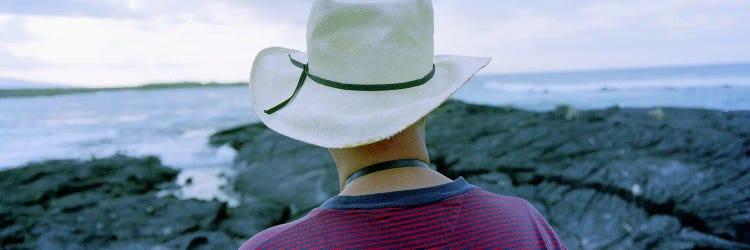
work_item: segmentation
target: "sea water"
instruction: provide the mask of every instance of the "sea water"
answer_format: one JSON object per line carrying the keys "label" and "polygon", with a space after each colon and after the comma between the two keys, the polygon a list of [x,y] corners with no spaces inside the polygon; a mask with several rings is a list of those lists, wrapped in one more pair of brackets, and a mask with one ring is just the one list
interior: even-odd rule
{"label": "sea water", "polygon": [[[216,131],[258,121],[251,109],[248,87],[225,87],[113,91],[40,97],[0,98],[0,169],[23,165],[28,162],[52,159],[88,159],[94,157],[106,157],[116,153],[134,156],[156,155],[167,166],[183,169],[178,182],[191,178],[194,182],[186,197],[207,198],[217,195],[216,186],[225,184],[226,180],[212,178],[217,175],[229,175],[235,151],[227,146],[215,148],[208,145],[208,137]],[[750,64],[679,67],[648,69],[610,70],[489,75],[478,75],[455,94],[453,98],[472,103],[511,106],[523,109],[542,111],[554,109],[558,105],[570,105],[578,109],[596,109],[614,106],[627,107],[681,107],[726,110],[750,110]]]}
{"label": "sea water", "polygon": [[248,89],[240,87],[218,87],[214,88],[199,88],[113,91],[40,97],[16,98],[0,98],[0,168],[18,165],[28,162],[48,159],[69,158],[87,159],[93,157],[103,157],[118,153],[134,156],[158,155],[164,164],[178,168],[198,168],[224,165],[232,159],[233,149],[207,147],[207,137],[217,130],[256,121],[250,108]]}
{"label": "sea water", "polygon": [[[249,91],[246,86],[112,91],[52,96],[13,98],[0,98],[0,169],[46,159],[104,157],[117,153],[135,156],[157,155],[165,165],[185,169],[214,167],[230,165],[235,151],[228,147],[212,148],[207,143],[209,135],[219,130],[259,121],[251,109]],[[627,107],[681,107],[726,110],[750,110],[750,64],[723,65],[588,71],[484,75],[477,75],[453,96],[457,99],[472,103],[492,105],[512,106],[523,109],[542,111],[554,109],[558,105],[570,105],[578,109],[596,109],[614,106]]]}
{"label": "sea water", "polygon": [[230,190],[221,187],[228,184],[227,176],[233,176],[231,165],[236,151],[226,146],[215,148],[208,145],[208,137],[218,130],[257,121],[250,108],[248,87],[206,87],[201,88],[107,91],[103,92],[39,97],[11,98],[0,98],[0,169],[19,166],[29,162],[53,159],[89,159],[95,157],[105,157],[118,153],[131,156],[157,155],[165,165],[181,169],[176,181],[182,187],[177,190],[163,190],[162,195],[172,194],[182,198],[215,199],[226,201],[231,205],[237,205],[237,200]]}
{"label": "sea water", "polygon": [[472,103],[492,105],[508,105],[523,109],[542,111],[553,109],[558,105],[569,105],[579,109],[599,109],[613,106],[646,108],[653,107],[674,107],[715,109],[727,111],[736,110],[750,110],[750,64],[729,64],[725,65],[693,66],[632,69],[599,70],[566,72],[553,72],[487,75],[479,75],[456,93],[453,97]]}

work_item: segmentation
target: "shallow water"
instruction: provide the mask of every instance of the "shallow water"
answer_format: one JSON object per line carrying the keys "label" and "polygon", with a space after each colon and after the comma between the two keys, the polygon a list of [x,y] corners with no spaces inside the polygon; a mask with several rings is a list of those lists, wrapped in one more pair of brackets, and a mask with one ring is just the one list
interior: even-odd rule
{"label": "shallow water", "polygon": [[[221,167],[230,167],[235,151],[229,147],[213,148],[207,145],[208,137],[215,131],[257,121],[251,109],[248,87],[227,87],[118,91],[25,98],[0,98],[0,169],[46,159],[105,157],[117,152],[133,156],[158,155],[164,164],[181,169]],[[660,70],[649,69],[618,71],[595,71],[579,73],[553,73],[477,76],[453,96],[457,99],[473,103],[493,105],[510,105],[518,108],[543,111],[553,109],[562,103],[580,109],[596,109],[614,106],[627,107],[682,107],[727,110],[750,110],[750,69],[750,65]]]}
{"label": "shallow water", "polygon": [[601,109],[615,106],[636,108],[669,107],[715,109],[727,111],[738,110],[750,110],[750,86],[691,87],[687,88],[643,88],[619,90],[582,90],[578,91],[526,89],[516,90],[481,88],[469,85],[457,92],[453,97],[471,103],[499,106],[511,106],[522,109],[542,111],[552,110],[559,105],[569,105],[579,109]]}
{"label": "shallow water", "polygon": [[677,67],[561,72],[531,73],[495,75],[479,75],[455,94],[456,98],[469,102],[492,105],[511,105],[519,108],[542,111],[553,109],[556,105],[565,104],[580,109],[599,109],[613,106],[628,107],[665,107],[702,108],[724,110],[750,110],[750,64],[731,64],[723,65],[687,66]]}
{"label": "shallow water", "polygon": [[[251,109],[248,87],[229,87],[118,91],[24,98],[0,98],[0,169],[22,165],[31,161],[54,159],[105,157],[118,153],[134,156],[156,155],[168,166],[183,169],[176,181],[182,188],[178,190],[164,190],[162,195],[172,194],[180,198],[218,199],[236,206],[237,196],[223,188],[232,174],[231,168],[236,151],[226,146],[214,148],[207,144],[209,135],[219,130],[258,121]],[[541,111],[554,109],[557,105],[564,104],[580,109],[596,109],[614,106],[629,107],[684,107],[726,110],[750,110],[750,65],[728,67],[655,71],[651,70],[631,71],[595,71],[571,74],[565,73],[554,73],[477,76],[454,95],[454,98],[472,103],[495,105],[510,105],[518,108]],[[189,178],[193,184],[187,184]]]}
{"label": "shallow water", "polygon": [[178,168],[195,168],[224,166],[232,161],[234,150],[224,147],[216,149],[207,146],[207,137],[217,130],[256,121],[256,117],[251,113],[247,88],[239,87],[118,91],[26,98],[4,98],[0,99],[0,149],[0,168],[16,166],[31,161],[59,158],[76,158],[105,157],[118,152],[132,156],[157,155],[167,165]]}

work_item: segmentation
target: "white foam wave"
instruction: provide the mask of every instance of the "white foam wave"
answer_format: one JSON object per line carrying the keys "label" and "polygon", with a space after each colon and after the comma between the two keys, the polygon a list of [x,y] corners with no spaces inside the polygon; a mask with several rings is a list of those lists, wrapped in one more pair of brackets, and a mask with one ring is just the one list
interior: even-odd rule
{"label": "white foam wave", "polygon": [[606,91],[648,90],[683,89],[709,87],[743,87],[750,86],[750,79],[746,78],[736,78],[726,77],[724,78],[700,79],[659,79],[639,80],[617,81],[582,82],[574,84],[566,83],[557,83],[553,82],[545,83],[513,82],[502,82],[493,80],[489,80],[482,83],[483,88],[497,91],[512,92],[532,92],[536,93],[555,92]]}

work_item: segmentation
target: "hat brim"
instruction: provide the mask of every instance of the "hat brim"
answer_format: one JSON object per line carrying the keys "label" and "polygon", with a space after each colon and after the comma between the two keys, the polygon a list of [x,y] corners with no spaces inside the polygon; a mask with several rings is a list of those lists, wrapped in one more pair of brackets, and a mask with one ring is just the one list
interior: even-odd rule
{"label": "hat brim", "polygon": [[477,72],[489,63],[490,58],[443,55],[434,56],[435,73],[431,80],[424,84],[406,89],[379,91],[357,91],[337,89],[316,83],[308,77],[299,92],[286,106],[272,114],[265,114],[264,110],[273,107],[289,97],[294,91],[302,70],[290,62],[289,55],[306,63],[305,53],[294,50],[277,47],[263,49],[256,57],[251,70],[250,81],[250,90],[253,110],[265,125],[275,131],[294,139],[327,148],[345,148],[369,144],[392,136],[413,124],[439,106],[470,79]]}

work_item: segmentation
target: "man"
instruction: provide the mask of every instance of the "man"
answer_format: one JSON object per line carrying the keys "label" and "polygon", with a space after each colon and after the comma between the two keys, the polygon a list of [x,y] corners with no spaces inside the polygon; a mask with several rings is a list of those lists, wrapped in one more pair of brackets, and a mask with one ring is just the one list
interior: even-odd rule
{"label": "man", "polygon": [[430,0],[373,1],[320,0],[314,3],[308,22],[307,53],[281,48],[269,48],[258,53],[253,65],[250,81],[253,108],[263,123],[273,130],[295,139],[330,149],[339,174],[341,192],[301,219],[265,230],[246,242],[240,249],[321,248],[528,248],[566,249],[564,245],[536,209],[522,199],[489,193],[468,183],[462,178],[452,180],[429,168],[429,160],[424,137],[424,117],[443,102],[478,71],[489,63],[489,58],[433,55],[433,8]]}

